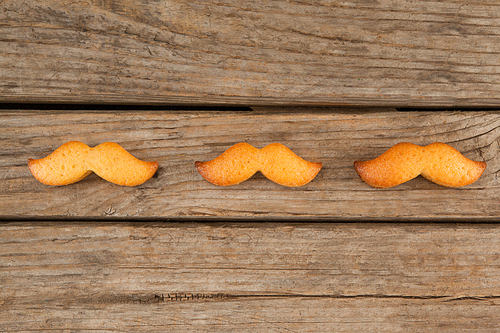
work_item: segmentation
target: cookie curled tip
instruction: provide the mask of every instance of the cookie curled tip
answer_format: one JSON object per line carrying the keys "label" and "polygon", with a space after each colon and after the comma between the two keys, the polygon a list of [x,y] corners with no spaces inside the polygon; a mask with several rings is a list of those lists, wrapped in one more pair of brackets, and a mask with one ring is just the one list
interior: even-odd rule
{"label": "cookie curled tip", "polygon": [[102,178],[108,181],[119,185],[130,186],[136,186],[142,184],[151,178],[156,172],[159,166],[159,162],[148,162],[140,160],[135,157],[118,144],[113,142],[107,142],[92,148],[88,156],[88,162],[90,169]]}
{"label": "cookie curled tip", "polygon": [[273,143],[263,148],[259,151],[260,155],[260,166],[259,170],[268,179],[278,184],[289,187],[299,187],[305,185],[314,179],[321,169],[323,164],[319,162],[311,162],[304,160],[287,147],[279,143]]}
{"label": "cookie curled tip", "polygon": [[204,162],[195,161],[195,166],[202,177],[214,185],[223,186],[227,186],[236,185],[252,177],[258,170],[258,163],[257,159],[258,149],[246,143],[240,143],[234,145],[228,149],[223,154],[212,160]]}
{"label": "cookie curled tip", "polygon": [[46,185],[51,185],[55,186],[72,184],[85,178],[91,173],[86,166],[86,163],[81,163],[90,150],[90,146],[78,141],[70,141],[62,145],[49,155],[44,158],[38,159],[28,159],[28,165],[29,169],[32,174],[37,180]]}

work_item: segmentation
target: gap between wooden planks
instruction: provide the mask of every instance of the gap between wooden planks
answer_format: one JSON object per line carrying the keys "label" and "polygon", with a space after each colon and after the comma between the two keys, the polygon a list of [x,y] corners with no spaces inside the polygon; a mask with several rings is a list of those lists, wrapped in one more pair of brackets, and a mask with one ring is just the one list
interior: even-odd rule
{"label": "gap between wooden planks", "polygon": [[499,329],[500,270],[499,265],[500,227],[496,224],[415,224],[351,223],[347,224],[261,223],[146,223],[30,222],[0,223],[0,312],[0,331],[48,330],[167,331],[252,332],[263,330],[270,332],[298,331],[302,332],[403,331],[493,331]]}
{"label": "gap between wooden planks", "polygon": [[[5,110],[0,116],[2,154],[0,158],[0,216],[5,219],[41,218],[46,219],[238,219],[285,220],[289,219],[312,220],[391,220],[396,221],[470,219],[485,221],[499,221],[499,191],[497,175],[499,170],[498,139],[500,116],[499,111],[484,111],[398,112],[393,109],[299,108],[262,108],[251,111],[111,111]],[[458,189],[439,186],[420,177],[399,186],[384,190],[371,188],[359,179],[352,166],[354,161],[372,159],[402,140],[422,145],[438,141],[449,143],[469,158],[486,161],[488,166],[482,177],[474,184]],[[40,158],[49,154],[62,144],[73,139],[94,146],[107,141],[117,142],[141,160],[158,160],[161,166],[155,177],[142,185],[133,188],[117,186],[92,175],[82,181],[68,186],[54,187],[43,185],[34,179],[27,168],[27,158]],[[237,142],[247,142],[259,148],[273,142],[281,142],[306,160],[323,162],[324,167],[312,182],[301,188],[285,188],[269,181],[259,174],[238,186],[218,187],[205,181],[194,167],[194,162],[213,159]]]}
{"label": "gap between wooden planks", "polygon": [[114,1],[75,1],[43,0],[32,2],[3,0],[0,9],[0,102],[40,102],[189,104],[226,103],[246,105],[293,104],[424,106],[498,106],[500,88],[498,78],[500,59],[498,51],[500,6],[497,1],[471,1],[467,0],[439,1],[293,1],[279,0],[268,2],[233,0],[209,1],[203,0],[149,1],[118,0]]}

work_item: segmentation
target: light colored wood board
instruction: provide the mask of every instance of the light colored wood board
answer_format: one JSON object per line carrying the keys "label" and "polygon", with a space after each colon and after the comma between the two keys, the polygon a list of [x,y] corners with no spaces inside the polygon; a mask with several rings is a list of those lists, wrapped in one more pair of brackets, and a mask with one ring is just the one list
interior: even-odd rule
{"label": "light colored wood board", "polygon": [[439,300],[359,299],[301,298],[250,299],[227,301],[213,301],[197,303],[181,302],[165,304],[73,304],[65,306],[58,304],[29,302],[21,305],[14,311],[6,311],[0,320],[0,328],[10,332],[15,331],[53,331],[62,330],[74,332],[86,331],[101,332],[238,332],[357,332],[495,332],[499,330],[498,318],[499,300],[467,300],[449,303]]}
{"label": "light colored wood board", "polygon": [[495,224],[356,224],[158,224],[32,223],[20,222],[0,225],[0,330],[62,329],[116,331],[200,330],[215,331],[361,331],[491,331],[499,328],[500,269],[497,250],[500,245],[500,227]]}
{"label": "light colored wood board", "polygon": [[5,0],[1,2],[0,21],[0,95],[2,101],[22,102],[26,101],[114,103],[219,103],[264,105],[277,104],[436,105],[498,106],[500,62],[499,44],[500,4],[495,0],[485,1],[452,0],[444,1],[276,1],[268,2],[232,0],[216,1],[137,1],[127,0],[74,2],[50,0],[31,2]]}
{"label": "light colored wood board", "polygon": [[[290,112],[269,109],[247,112],[135,112],[131,111],[114,113],[106,112],[16,111],[0,113],[0,148],[0,215],[4,218],[142,218],[149,219],[190,218],[333,219],[382,219],[401,220],[424,219],[485,219],[498,220],[500,190],[498,185],[499,155],[498,136],[500,117],[499,112],[364,112],[337,109],[324,112],[309,108]],[[487,161],[488,166],[481,178],[473,184],[459,189],[439,186],[420,177],[390,189],[375,189],[362,182],[353,168],[353,161],[373,159],[395,144],[404,140],[422,145],[438,141],[449,143],[471,159]],[[41,184],[31,174],[27,166],[27,158],[43,158],[64,142],[78,140],[94,146],[107,141],[117,142],[141,160],[158,160],[161,165],[156,176],[144,184],[136,187],[123,187],[107,182],[95,175],[68,186],[54,187]],[[300,188],[287,188],[267,180],[260,174],[236,186],[218,187],[204,180],[194,166],[194,162],[213,159],[237,142],[247,142],[259,148],[273,142],[280,142],[306,160],[323,162],[324,167],[312,182]]]}

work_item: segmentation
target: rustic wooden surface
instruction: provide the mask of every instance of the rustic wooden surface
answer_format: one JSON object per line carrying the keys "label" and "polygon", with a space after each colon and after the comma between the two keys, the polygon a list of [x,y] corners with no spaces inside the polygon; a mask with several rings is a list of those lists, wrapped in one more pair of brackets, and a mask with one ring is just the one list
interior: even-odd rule
{"label": "rustic wooden surface", "polygon": [[0,331],[56,330],[113,332],[120,331],[295,332],[337,332],[370,331],[412,332],[419,331],[438,332],[476,331],[491,332],[499,330],[500,269],[499,265],[500,227],[496,224],[283,224],[179,224],[39,223],[18,222],[0,225]]}
{"label": "rustic wooden surface", "polygon": [[[500,54],[499,50],[500,2],[491,0],[401,1],[288,1],[194,0],[38,1],[0,0],[0,104],[0,119],[0,332],[26,331],[241,332],[492,332],[499,331],[500,269],[500,229],[499,156]],[[447,142],[471,158],[489,163],[480,181],[459,190],[441,187],[420,177],[396,188],[384,190],[370,188],[359,179],[352,168],[353,160],[373,158],[401,140],[423,145],[437,141]],[[27,170],[27,158],[41,158],[69,140],[79,140],[93,146],[106,141],[118,142],[140,159],[160,161],[160,168],[155,178],[136,188],[115,186],[93,175],[72,186],[50,187],[38,183]],[[315,180],[303,188],[289,189],[275,184],[258,175],[237,186],[223,189],[209,184],[196,172],[193,161],[213,159],[234,143],[244,141],[259,147],[280,141],[305,159],[324,162],[324,167]],[[106,104],[89,109],[42,106],[21,107],[24,102]],[[292,105],[359,105],[364,109],[292,108]],[[459,110],[467,106],[489,111],[453,111],[423,112],[420,106]],[[166,105],[204,105],[205,111],[188,108],[161,109]],[[223,112],[219,105],[234,105],[246,107]],[[394,107],[411,107],[416,111],[399,113]]]}
{"label": "rustic wooden surface", "polygon": [[[350,109],[266,108],[261,110],[239,112],[193,111],[127,111],[121,112],[13,111],[0,113],[2,155],[0,159],[0,215],[4,218],[110,218],[181,219],[206,218],[217,219],[254,218],[268,220],[286,219],[333,220],[373,220],[474,219],[498,221],[500,217],[498,172],[500,168],[498,138],[500,112],[398,112],[387,109],[364,111]],[[474,184],[461,188],[448,188],[437,185],[421,177],[391,189],[374,189],[362,182],[353,169],[353,161],[374,158],[401,140],[423,145],[438,141],[449,143],[469,158],[486,161],[489,165],[481,178]],[[43,158],[64,143],[74,139],[94,146],[107,141],[117,142],[141,160],[158,160],[161,167],[153,179],[137,187],[124,187],[112,184],[94,175],[72,185],[56,187],[41,184],[31,174],[27,166],[27,158]],[[271,182],[259,174],[239,185],[220,188],[205,181],[194,168],[194,162],[213,159],[237,142],[247,142],[259,148],[273,142],[283,143],[306,160],[323,162],[324,167],[312,182],[301,188],[286,188]]]}
{"label": "rustic wooden surface", "polygon": [[28,101],[102,103],[199,103],[222,103],[256,105],[282,104],[419,105],[499,106],[500,88],[498,77],[500,70],[500,5],[497,0],[399,1],[388,0],[368,1],[278,1],[267,2],[234,0],[208,1],[204,0],[150,1],[146,0],[76,1],[45,0],[37,1],[3,0],[0,4],[0,102]]}

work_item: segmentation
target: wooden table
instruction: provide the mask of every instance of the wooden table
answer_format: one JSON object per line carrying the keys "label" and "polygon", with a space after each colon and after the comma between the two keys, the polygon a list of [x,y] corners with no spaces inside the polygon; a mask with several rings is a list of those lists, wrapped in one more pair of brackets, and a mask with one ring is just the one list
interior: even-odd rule
{"label": "wooden table", "polygon": [[[305,332],[500,331],[500,186],[499,182],[500,80],[500,4],[496,1],[271,1],[128,1],[34,1],[0,0],[0,331],[118,331]],[[480,180],[463,188],[444,188],[420,177],[391,189],[374,189],[360,180],[353,168],[353,161],[372,159],[402,140],[421,145],[445,141],[471,159],[486,161],[488,165]],[[107,141],[117,142],[139,159],[159,161],[160,169],[151,180],[137,187],[117,186],[93,175],[73,185],[57,187],[42,185],[29,172],[26,159],[45,157],[66,141],[78,140],[94,146]],[[323,162],[324,167],[314,180],[302,188],[288,188],[272,183],[260,174],[237,186],[217,187],[202,179],[193,162],[213,159],[236,142],[247,142],[259,148],[280,141],[306,160]]]}

